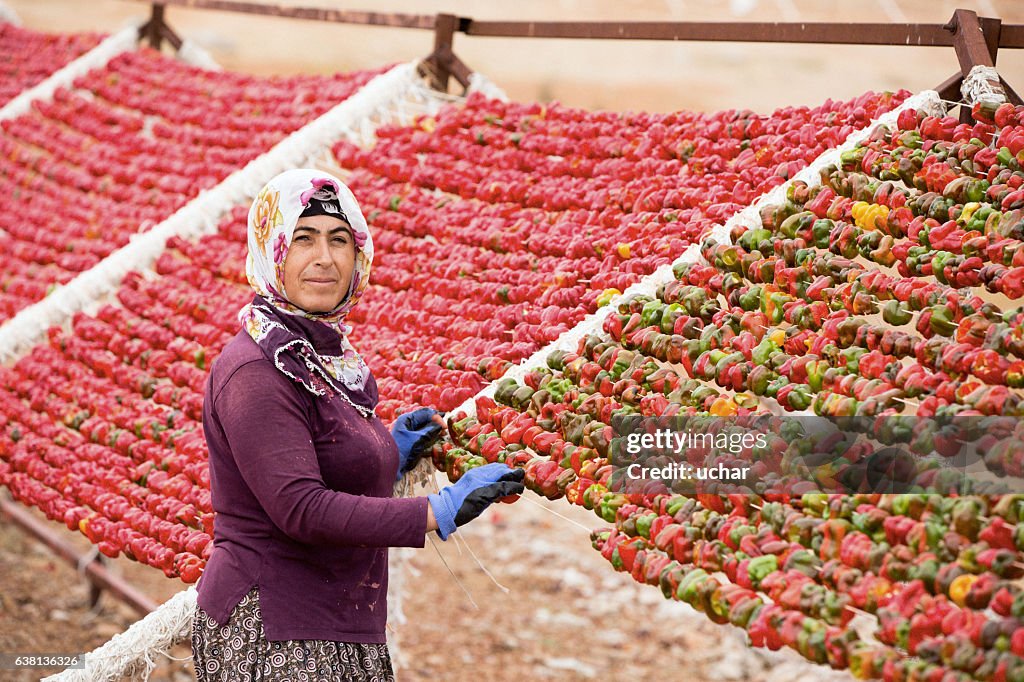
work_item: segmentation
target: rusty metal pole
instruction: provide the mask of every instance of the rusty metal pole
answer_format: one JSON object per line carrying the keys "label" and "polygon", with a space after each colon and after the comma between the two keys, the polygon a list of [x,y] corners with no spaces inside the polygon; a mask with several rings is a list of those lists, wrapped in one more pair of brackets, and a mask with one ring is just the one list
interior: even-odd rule
{"label": "rusty metal pole", "polygon": [[435,20],[434,30],[435,34],[433,52],[427,60],[432,68],[431,75],[431,87],[441,92],[447,93],[449,82],[451,76],[450,59],[454,54],[453,47],[454,34],[458,25],[458,20],[456,16],[449,14],[437,14]]}
{"label": "rusty metal pole", "polygon": [[[977,14],[972,10],[956,9],[949,24],[953,32],[954,47],[960,66],[962,78],[966,78],[976,66],[994,67],[999,40],[999,36],[986,36],[983,30]],[[1001,83],[998,79],[987,82],[1004,101],[1009,101]],[[972,103],[966,101],[960,112],[961,122],[970,122],[972,118],[969,108]]]}
{"label": "rusty metal pole", "polygon": [[159,50],[161,46],[163,37],[163,33],[161,29],[164,25],[165,5],[158,3],[153,3],[151,15],[149,22],[145,26],[145,37],[150,46],[155,50]]}
{"label": "rusty metal pole", "polygon": [[[15,524],[40,541],[60,557],[77,567],[83,556],[78,550],[54,532],[50,527],[33,516],[19,504],[0,497],[0,513],[8,518]],[[147,615],[157,607],[156,603],[118,576],[109,571],[102,563],[91,561],[85,565],[83,571],[85,576],[91,583],[91,595],[98,594],[97,590],[106,590],[143,616]]]}

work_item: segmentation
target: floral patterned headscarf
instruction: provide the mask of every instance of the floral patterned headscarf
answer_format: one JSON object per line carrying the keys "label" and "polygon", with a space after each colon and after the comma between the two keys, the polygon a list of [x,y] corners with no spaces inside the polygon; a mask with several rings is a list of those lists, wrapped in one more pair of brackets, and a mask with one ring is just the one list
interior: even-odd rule
{"label": "floral patterned headscarf", "polygon": [[[338,393],[364,416],[371,416],[377,400],[376,386],[364,361],[347,339],[352,329],[344,320],[367,288],[374,247],[366,222],[351,192],[340,180],[325,172],[313,169],[297,169],[284,172],[269,181],[253,201],[248,216],[248,254],[246,262],[247,278],[256,295],[238,314],[242,326],[280,371],[298,382],[316,396]],[[355,265],[348,293],[334,310],[322,313],[308,312],[287,299],[284,286],[284,263],[296,224],[310,201],[338,201],[352,233],[356,248]]]}

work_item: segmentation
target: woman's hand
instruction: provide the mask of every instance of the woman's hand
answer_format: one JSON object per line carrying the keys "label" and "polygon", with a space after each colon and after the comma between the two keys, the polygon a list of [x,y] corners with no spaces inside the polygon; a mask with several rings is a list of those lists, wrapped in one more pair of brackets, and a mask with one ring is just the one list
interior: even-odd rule
{"label": "woman's hand", "polygon": [[398,447],[399,453],[399,465],[396,477],[396,481],[413,469],[422,457],[434,444],[445,426],[444,420],[437,411],[427,407],[423,407],[411,412],[405,413],[396,418],[391,433]]}
{"label": "woman's hand", "polygon": [[444,541],[459,526],[463,525],[476,518],[489,506],[503,497],[521,494],[524,490],[523,479],[526,471],[519,469],[512,469],[501,463],[493,463],[467,471],[455,484],[443,488],[439,493],[428,496],[429,504],[435,518],[438,533]]}

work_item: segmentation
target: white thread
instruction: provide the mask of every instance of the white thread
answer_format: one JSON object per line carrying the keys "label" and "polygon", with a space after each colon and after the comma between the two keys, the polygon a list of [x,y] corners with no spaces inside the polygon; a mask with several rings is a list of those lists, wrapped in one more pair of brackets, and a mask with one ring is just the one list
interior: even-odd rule
{"label": "white thread", "polygon": [[21,26],[22,22],[20,18],[14,10],[1,0],[0,1],[0,23],[8,23],[17,26]]}
{"label": "white thread", "polygon": [[469,84],[466,91],[467,95],[478,92],[489,98],[504,101],[508,101],[508,96],[501,88],[483,74],[478,72],[472,72],[469,77]]}
{"label": "white thread", "polygon": [[505,594],[509,594],[511,590],[497,581],[491,572],[485,567],[472,550],[467,540],[463,537],[462,541],[468,552],[476,564],[482,571],[492,582],[496,586]]}
{"label": "white thread", "polygon": [[156,667],[155,653],[161,654],[190,636],[191,625],[196,605],[196,587],[190,587],[175,595],[151,613],[129,627],[125,632],[117,634],[102,646],[84,655],[84,668],[66,670],[43,679],[48,681],[71,682],[95,682],[120,679],[127,675],[139,675],[145,680]]}
{"label": "white thread", "polygon": [[965,102],[969,105],[979,102],[986,102],[1000,104],[1006,101],[1005,94],[1000,83],[999,74],[993,66],[975,65],[963,80],[960,90]]}
{"label": "white thread", "polygon": [[438,555],[441,561],[452,577],[465,594],[474,608],[479,610],[479,607],[468,590],[455,574],[445,559],[431,534],[428,534],[428,538]]}
{"label": "white thread", "polygon": [[176,57],[181,61],[188,64],[213,71],[219,71],[223,69],[213,58],[210,53],[193,41],[188,39],[184,39],[181,46],[176,53]]}
{"label": "white thread", "polygon": [[563,515],[550,508],[543,505],[536,501],[531,499],[527,495],[523,495],[519,498],[532,504],[543,510],[556,516],[590,533],[593,529],[589,528],[583,524],[578,522]]}

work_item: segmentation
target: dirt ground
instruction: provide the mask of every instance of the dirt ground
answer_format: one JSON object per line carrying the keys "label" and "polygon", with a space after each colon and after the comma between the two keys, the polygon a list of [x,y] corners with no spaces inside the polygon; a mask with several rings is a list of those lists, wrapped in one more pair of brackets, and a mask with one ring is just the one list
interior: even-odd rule
{"label": "dirt ground", "polygon": [[[752,682],[852,682],[853,677],[806,663],[795,652],[759,652],[746,647],[743,633],[736,628],[717,626],[685,604],[665,600],[656,588],[635,583],[627,574],[615,573],[590,545],[588,529],[606,525],[590,512],[530,495],[513,505],[501,505],[459,531],[461,542],[436,540],[420,550],[410,550],[402,606],[406,622],[389,624],[389,636],[400,682],[491,680],[497,682],[552,679],[574,681],[671,678]],[[106,593],[95,608],[89,608],[89,584],[68,564],[5,520],[0,528],[0,653],[78,653],[98,647],[136,621],[138,615]],[[182,583],[166,579],[157,571],[122,558],[108,565],[159,603],[185,587]],[[183,682],[194,679],[187,642],[162,657],[151,679],[156,682]],[[53,671],[0,671],[0,680],[34,680]],[[49,524],[83,550],[90,548],[84,537]],[[507,593],[487,576],[471,555],[475,555]]]}

